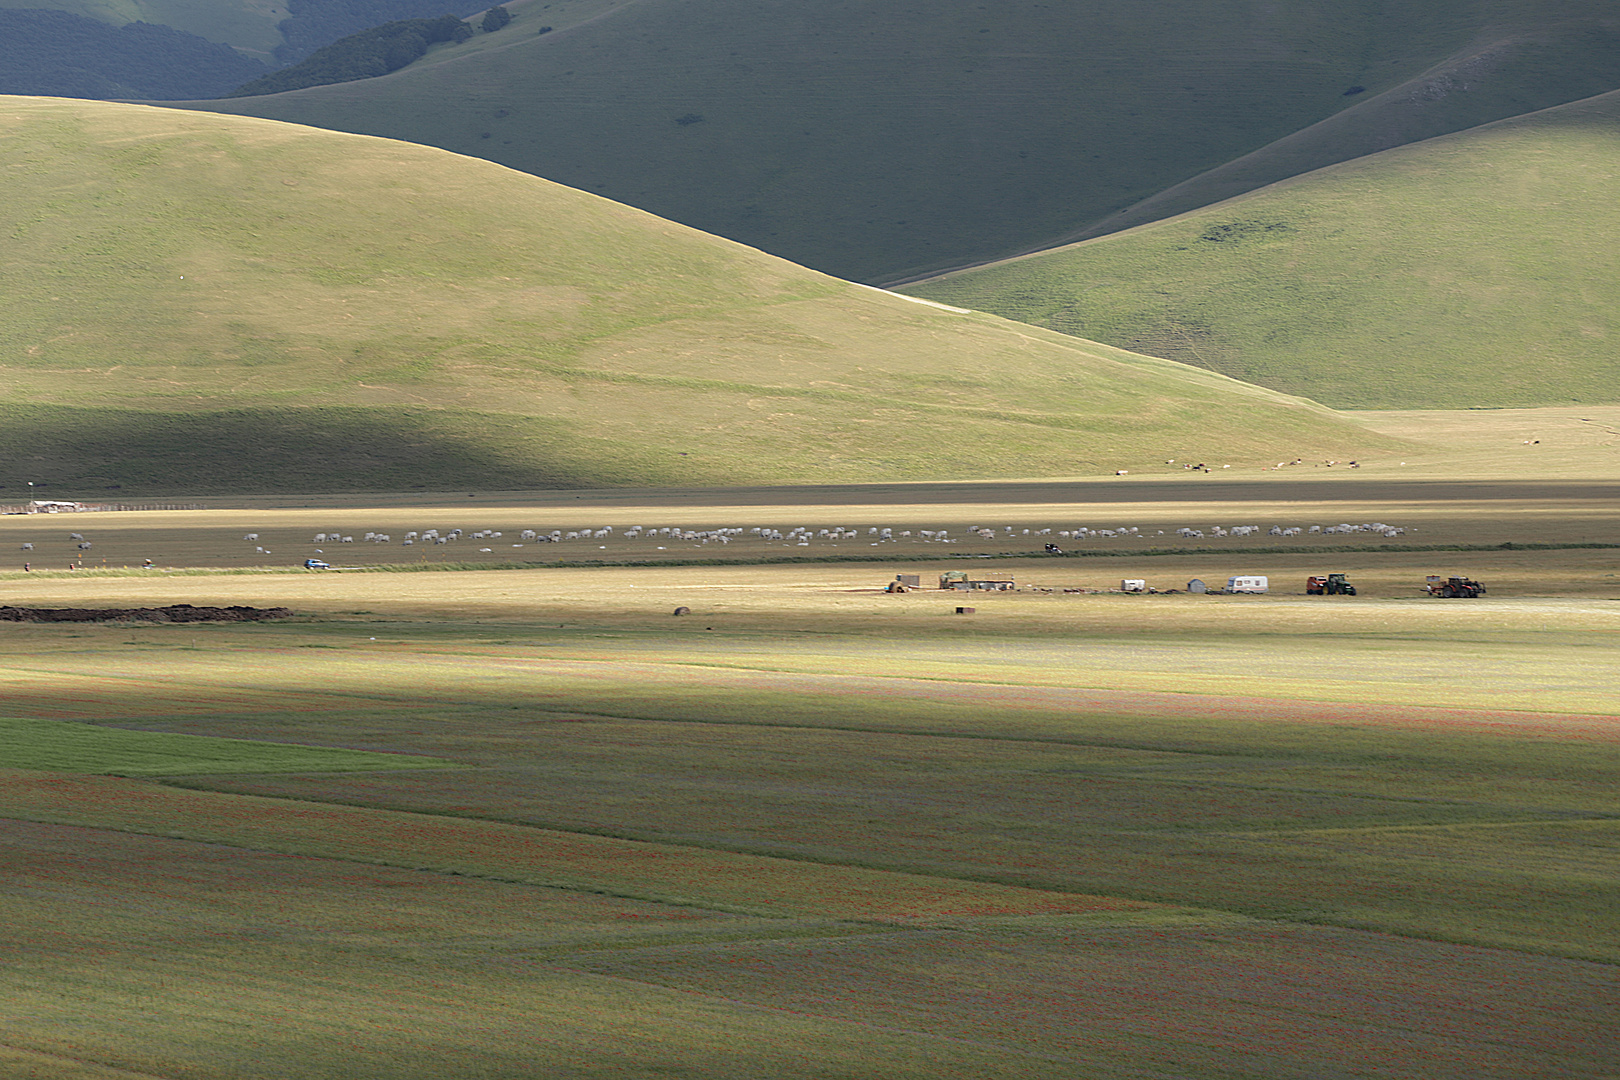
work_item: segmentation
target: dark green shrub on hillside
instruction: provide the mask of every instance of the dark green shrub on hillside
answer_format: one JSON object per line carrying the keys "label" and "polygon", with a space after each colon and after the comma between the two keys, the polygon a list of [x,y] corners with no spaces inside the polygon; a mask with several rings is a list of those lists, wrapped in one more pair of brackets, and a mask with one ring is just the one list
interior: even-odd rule
{"label": "dark green shrub on hillside", "polygon": [[503,6],[497,6],[489,9],[485,14],[480,27],[485,32],[493,32],[501,29],[512,21],[512,14]]}
{"label": "dark green shrub on hillside", "polygon": [[411,32],[393,39],[389,44],[385,60],[386,69],[390,71],[404,67],[426,53],[428,42],[419,33]]}
{"label": "dark green shrub on hillside", "polygon": [[374,77],[402,68],[424,55],[430,45],[445,42],[466,40],[472,33],[471,27],[456,16],[445,15],[438,18],[401,20],[352,35],[319,50],[301,63],[239,86],[229,97],[255,96]]}
{"label": "dark green shrub on hillside", "polygon": [[282,65],[291,65],[311,56],[316,50],[353,34],[401,20],[435,17],[447,12],[465,18],[484,10],[484,0],[289,0],[287,7],[290,16],[277,25],[285,42],[274,50],[276,58]]}

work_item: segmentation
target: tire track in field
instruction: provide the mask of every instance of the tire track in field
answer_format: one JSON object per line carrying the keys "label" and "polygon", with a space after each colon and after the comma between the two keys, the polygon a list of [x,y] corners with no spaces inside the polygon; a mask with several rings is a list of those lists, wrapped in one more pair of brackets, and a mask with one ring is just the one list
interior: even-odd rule
{"label": "tire track in field", "polygon": [[602,836],[478,819],[178,788],[115,777],[0,769],[0,817],[107,829],[232,845],[249,849],[489,879],[771,917],[817,916],[846,920],[910,924],[935,917],[1146,912],[1166,906],[1134,900]]}

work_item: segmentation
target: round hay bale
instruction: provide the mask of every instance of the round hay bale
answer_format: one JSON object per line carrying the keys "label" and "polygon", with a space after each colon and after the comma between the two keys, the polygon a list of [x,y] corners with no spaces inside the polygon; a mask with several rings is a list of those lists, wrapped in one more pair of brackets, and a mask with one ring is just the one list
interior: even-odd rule
{"label": "round hay bale", "polygon": [[691,609],[686,606],[679,606],[674,610],[673,615],[676,616],[685,616],[691,614]]}

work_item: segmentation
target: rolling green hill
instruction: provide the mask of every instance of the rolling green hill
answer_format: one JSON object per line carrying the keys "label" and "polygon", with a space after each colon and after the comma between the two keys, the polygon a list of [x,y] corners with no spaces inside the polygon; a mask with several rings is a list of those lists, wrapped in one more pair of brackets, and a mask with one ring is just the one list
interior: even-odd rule
{"label": "rolling green hill", "polygon": [[191,105],[424,143],[491,160],[606,196],[846,278],[883,283],[1044,247],[1133,216],[1116,216],[1185,183],[1157,213],[1161,217],[1346,158],[1620,87],[1620,5],[1614,0],[1437,0],[1422,4],[1175,0],[1035,2],[825,0],[814,5],[732,0],[515,0],[513,24],[384,77],[263,97]]}
{"label": "rolling green hill", "polygon": [[277,23],[288,17],[286,0],[0,0],[0,8],[59,10],[118,26],[139,22],[164,25],[214,41],[231,45],[268,62],[274,50],[284,42]]}
{"label": "rolling green hill", "polygon": [[122,98],[171,99],[228,93],[245,81],[268,73],[267,65],[227,46],[163,25],[135,22],[116,27],[101,21],[60,11],[0,8],[0,93],[109,99]]}
{"label": "rolling green hill", "polygon": [[[121,28],[136,22],[168,27],[229,46],[270,65],[300,61],[320,47],[357,32],[395,20],[451,14],[470,15],[485,8],[484,0],[0,0],[0,10],[57,11]],[[78,61],[95,69],[99,56],[91,48]],[[0,75],[13,74],[0,63]]]}
{"label": "rolling green hill", "polygon": [[1620,402],[1620,93],[1611,93],[1323,169],[1175,219],[910,286],[907,291],[1205,367],[1342,408],[1443,408]]}
{"label": "rolling green hill", "polygon": [[978,314],[959,313],[833,279],[727,241],[489,163],[423,147],[217,114],[62,99],[0,98],[0,312],[0,500],[15,497],[28,479],[80,490],[314,490],[817,482],[1092,474],[1180,457],[1256,463],[1290,455],[1347,457],[1389,445],[1317,406],[1194,369]]}

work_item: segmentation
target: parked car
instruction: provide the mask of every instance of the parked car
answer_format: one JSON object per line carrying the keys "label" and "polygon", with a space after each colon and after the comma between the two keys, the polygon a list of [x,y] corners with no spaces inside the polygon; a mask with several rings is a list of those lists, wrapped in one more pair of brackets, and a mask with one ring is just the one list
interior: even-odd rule
{"label": "parked car", "polygon": [[314,558],[310,558],[305,560],[303,564],[304,568],[314,570],[320,570],[329,569],[330,565],[326,562]]}

